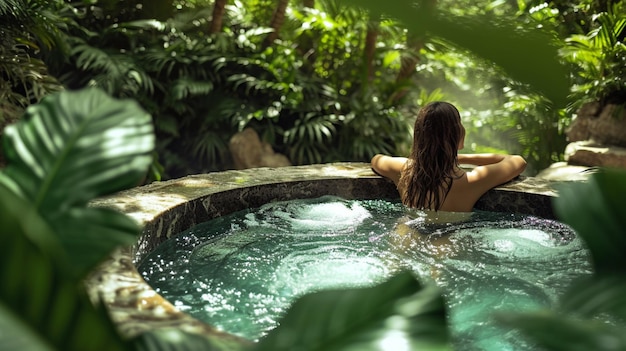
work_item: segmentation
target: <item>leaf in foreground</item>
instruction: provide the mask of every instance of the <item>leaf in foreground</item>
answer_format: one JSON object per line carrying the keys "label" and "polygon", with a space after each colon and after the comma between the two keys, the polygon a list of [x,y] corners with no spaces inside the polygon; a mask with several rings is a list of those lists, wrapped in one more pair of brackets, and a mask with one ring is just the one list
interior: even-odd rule
{"label": "leaf in foreground", "polygon": [[461,16],[455,15],[445,10],[429,6],[429,1],[418,1],[422,6],[416,7],[412,1],[342,0],[343,3],[366,8],[376,16],[387,15],[402,22],[408,29],[417,33],[423,33],[443,39],[478,56],[491,61],[503,69],[510,77],[531,87],[540,92],[558,106],[565,106],[570,87],[567,68],[559,61],[558,48],[553,42],[554,38],[548,33],[536,28],[523,29],[519,23],[498,21],[492,16],[483,15]]}
{"label": "leaf in foreground", "polygon": [[604,318],[614,317],[615,321],[622,321],[623,328],[626,328],[626,278],[623,274],[605,275],[596,275],[575,281],[569,288],[567,292],[560,298],[560,306],[562,310],[580,317],[592,319],[597,317]]}
{"label": "leaf in foreground", "polygon": [[280,321],[280,325],[259,341],[258,350],[368,350],[407,349],[450,350],[444,302],[439,290],[433,286],[422,287],[410,272],[403,272],[374,287],[320,291],[306,295],[296,301]]}
{"label": "leaf in foreground", "polygon": [[154,139],[151,117],[134,101],[113,99],[97,88],[70,92],[64,92],[46,97],[38,104],[30,106],[19,123],[5,128],[4,147],[8,165],[0,174],[0,182],[31,203],[32,207],[43,217],[58,236],[76,276],[81,278],[116,247],[132,243],[139,232],[138,226],[124,215],[109,210],[88,208],[88,202],[98,196],[105,195],[137,185],[145,175],[151,162]]}
{"label": "leaf in foreground", "polygon": [[104,351],[127,350],[127,346],[117,333],[105,310],[101,308],[94,308],[81,285],[76,282],[68,272],[69,268],[60,248],[49,228],[40,216],[22,199],[16,196],[0,185],[0,256],[0,313],[6,314],[1,319],[8,320],[19,320],[20,324],[12,324],[15,339],[2,337],[2,342],[5,346],[12,342],[24,345],[21,339],[24,335],[37,335],[40,341],[31,340],[37,344],[59,350],[75,351]]}
{"label": "leaf in foreground", "polygon": [[626,273],[626,237],[625,233],[626,223],[626,206],[624,206],[624,194],[626,194],[626,171],[611,169],[604,169],[592,174],[587,183],[576,183],[563,185],[558,189],[559,195],[553,202],[555,212],[560,220],[570,225],[585,242],[590,251],[596,272],[602,274],[622,274]]}
{"label": "leaf in foreground", "polygon": [[91,88],[78,91],[60,93],[48,96],[39,103],[28,107],[23,117],[17,124],[7,127],[4,132],[4,148],[8,165],[3,171],[0,181],[34,204],[40,213],[51,219],[68,208],[86,205],[93,198],[129,188],[138,184],[151,164],[151,153],[154,147],[154,136],[151,118],[135,101],[114,99],[99,89]]}
{"label": "leaf in foreground", "polygon": [[626,349],[626,336],[623,332],[623,326],[614,326],[595,320],[585,320],[568,317],[548,311],[542,312],[500,314],[496,316],[498,321],[505,324],[519,329],[533,341],[547,350],[558,351],[614,351]]}
{"label": "leaf in foreground", "polygon": [[194,334],[179,329],[169,328],[162,328],[143,333],[133,340],[136,351],[237,351],[245,351],[251,349],[251,343],[238,342],[231,338],[225,338],[220,335],[211,336]]}

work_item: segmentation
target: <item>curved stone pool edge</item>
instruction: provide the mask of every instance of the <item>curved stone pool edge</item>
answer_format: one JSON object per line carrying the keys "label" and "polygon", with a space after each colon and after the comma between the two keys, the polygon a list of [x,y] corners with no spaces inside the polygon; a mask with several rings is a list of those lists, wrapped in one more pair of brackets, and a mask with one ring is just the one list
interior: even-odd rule
{"label": "curved stone pool edge", "polygon": [[[247,341],[230,334],[222,332],[178,310],[154,291],[143,279],[134,265],[160,243],[172,235],[204,221],[242,209],[257,207],[268,202],[302,198],[311,198],[329,194],[350,198],[398,198],[396,190],[391,182],[374,174],[367,163],[334,163],[291,167],[236,170],[188,176],[183,178],[149,184],[92,201],[92,205],[112,208],[125,213],[137,221],[143,228],[142,234],[135,246],[118,249],[90,275],[86,282],[89,294],[93,301],[103,303],[123,336],[132,337],[152,329],[174,327],[192,333],[217,336],[223,350],[236,349]],[[532,214],[547,218],[554,218],[551,206],[552,199],[556,194],[553,182],[541,179],[521,177],[486,193],[476,205],[478,209]]]}

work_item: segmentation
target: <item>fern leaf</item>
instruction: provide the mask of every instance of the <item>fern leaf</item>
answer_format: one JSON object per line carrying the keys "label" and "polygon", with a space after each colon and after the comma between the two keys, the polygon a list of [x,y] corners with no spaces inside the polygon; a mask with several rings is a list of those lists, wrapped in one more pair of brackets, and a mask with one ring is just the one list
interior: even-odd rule
{"label": "fern leaf", "polygon": [[213,82],[209,81],[200,81],[194,80],[186,77],[178,79],[174,82],[171,91],[172,95],[175,100],[181,100],[191,96],[206,95],[212,92],[214,88]]}

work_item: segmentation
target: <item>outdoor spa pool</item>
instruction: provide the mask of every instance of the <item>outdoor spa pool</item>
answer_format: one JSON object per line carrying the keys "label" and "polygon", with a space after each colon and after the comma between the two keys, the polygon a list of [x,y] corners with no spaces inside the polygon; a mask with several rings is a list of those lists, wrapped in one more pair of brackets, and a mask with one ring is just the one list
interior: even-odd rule
{"label": "outdoor spa pool", "polygon": [[423,282],[436,283],[446,299],[453,344],[457,350],[535,350],[534,346],[510,329],[502,329],[490,318],[495,311],[525,311],[553,306],[574,278],[591,274],[590,257],[582,242],[569,227],[556,221],[535,216],[479,210],[471,214],[446,216],[407,209],[394,199],[348,199],[333,195],[276,201],[237,211],[194,225],[162,242],[143,257],[137,266],[139,272],[154,290],[181,311],[224,331],[251,340],[257,340],[277,326],[279,318],[296,298],[306,293],[328,288],[369,286],[382,282],[401,270],[410,269]]}

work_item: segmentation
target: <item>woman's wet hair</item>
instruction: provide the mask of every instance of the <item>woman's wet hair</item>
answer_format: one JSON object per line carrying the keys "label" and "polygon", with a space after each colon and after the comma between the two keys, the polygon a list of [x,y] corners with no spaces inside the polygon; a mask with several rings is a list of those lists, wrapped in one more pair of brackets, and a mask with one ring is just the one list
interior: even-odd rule
{"label": "woman's wet hair", "polygon": [[452,104],[445,102],[432,102],[421,108],[417,116],[414,127],[414,140],[407,168],[402,174],[400,181],[401,197],[404,204],[413,208],[439,210],[451,188],[458,162],[457,154],[464,132],[458,110]]}

